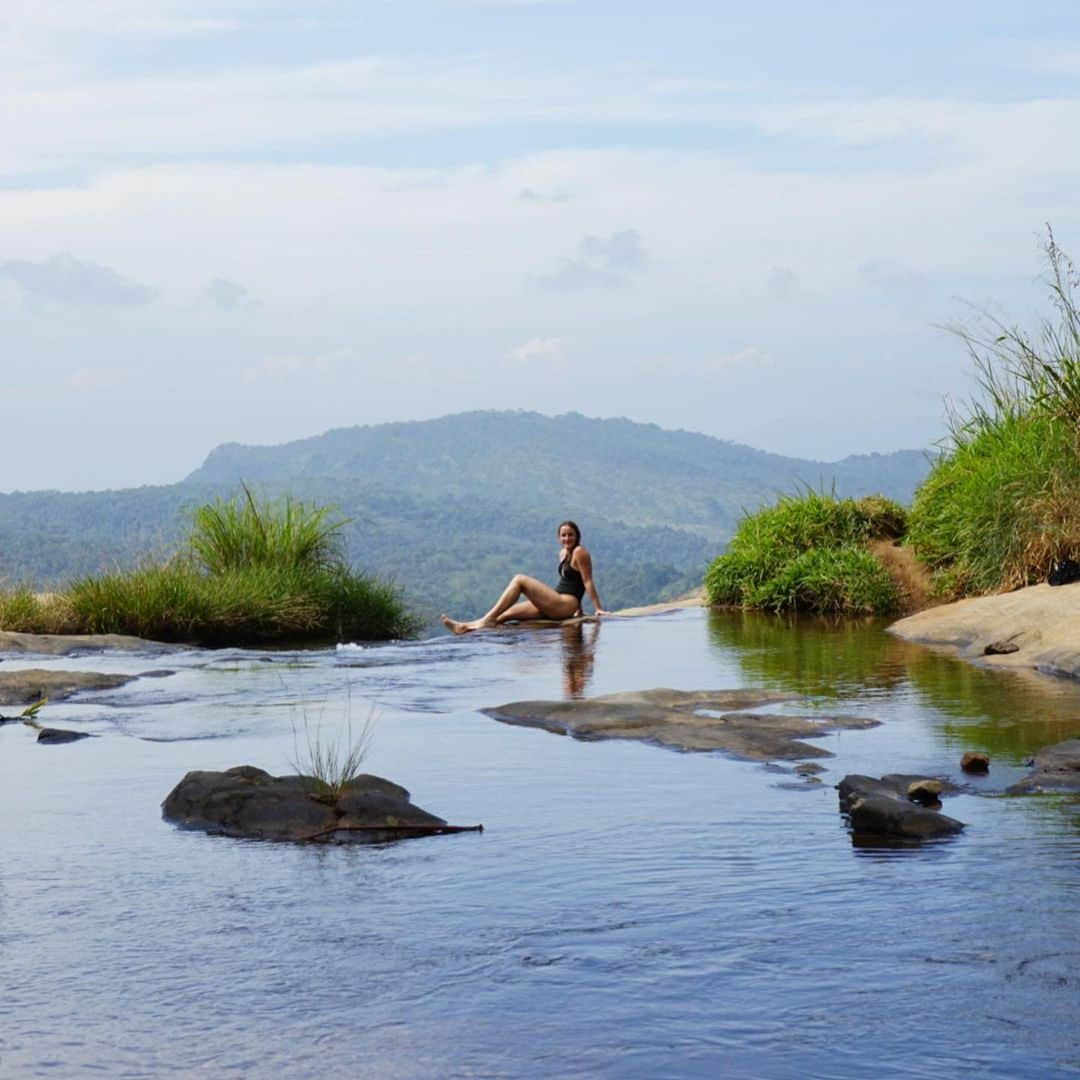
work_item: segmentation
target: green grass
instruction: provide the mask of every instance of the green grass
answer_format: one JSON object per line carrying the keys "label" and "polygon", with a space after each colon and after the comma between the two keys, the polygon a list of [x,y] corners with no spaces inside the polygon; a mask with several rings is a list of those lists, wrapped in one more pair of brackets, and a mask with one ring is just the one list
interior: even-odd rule
{"label": "green grass", "polygon": [[313,727],[305,711],[303,723],[303,739],[294,723],[293,729],[294,753],[291,763],[296,772],[310,782],[312,792],[317,797],[332,803],[337,801],[351,782],[359,776],[373,737],[375,716],[373,708],[358,733],[354,734],[351,709],[351,699],[347,699],[344,730],[335,737],[325,734],[320,720]]}
{"label": "green grass", "polygon": [[1050,269],[1048,283],[1056,318],[1044,320],[1035,337],[990,317],[976,330],[957,330],[974,361],[981,390],[977,399],[952,415],[950,435],[936,464],[914,499],[908,539],[919,556],[933,570],[937,592],[949,597],[1011,589],[1044,579],[1055,559],[1080,557],[1080,319],[1074,299],[1075,271],[1050,234],[1046,250]]}
{"label": "green grass", "polygon": [[202,507],[194,516],[188,551],[167,562],[85,577],[75,581],[50,600],[44,602],[23,589],[0,595],[0,628],[53,633],[120,633],[158,640],[212,645],[341,640],[379,640],[412,635],[417,622],[405,609],[395,588],[356,572],[344,562],[337,539],[341,525],[326,508],[310,508],[291,500],[259,505],[245,487],[243,498]]}
{"label": "green grass", "polygon": [[869,540],[902,535],[906,524],[904,508],[878,495],[862,500],[843,499],[810,490],[796,496],[783,496],[777,503],[743,519],[726,552],[712,563],[704,579],[709,604],[769,610],[854,614],[888,613],[899,609],[902,597],[883,566],[865,548]]}

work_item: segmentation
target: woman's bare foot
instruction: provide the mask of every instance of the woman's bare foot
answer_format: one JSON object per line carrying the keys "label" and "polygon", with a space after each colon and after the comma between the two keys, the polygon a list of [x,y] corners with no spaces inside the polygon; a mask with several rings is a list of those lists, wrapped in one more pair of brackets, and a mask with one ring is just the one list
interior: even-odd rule
{"label": "woman's bare foot", "polygon": [[440,616],[440,620],[446,628],[456,635],[463,635],[471,631],[472,627],[467,624],[454,620],[444,613]]}

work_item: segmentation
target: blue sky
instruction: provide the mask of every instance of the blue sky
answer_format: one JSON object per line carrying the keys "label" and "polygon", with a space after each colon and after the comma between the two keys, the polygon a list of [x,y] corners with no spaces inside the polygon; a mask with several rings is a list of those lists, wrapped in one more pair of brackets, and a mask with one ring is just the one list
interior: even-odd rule
{"label": "blue sky", "polygon": [[384,0],[303,3],[77,0],[49,6],[0,0],[0,311],[5,379],[0,412],[9,444],[27,448],[0,461],[0,490],[105,488],[179,480],[221,441],[275,443],[341,426],[434,416],[474,408],[523,408],[636,418],[817,459],[930,444],[943,434],[944,399],[971,393],[970,369],[960,343],[940,329],[983,305],[1025,324],[1045,307],[1039,233],[1049,221],[1064,248],[1080,255],[1080,17],[1074,4],[614,3],[579,0]]}

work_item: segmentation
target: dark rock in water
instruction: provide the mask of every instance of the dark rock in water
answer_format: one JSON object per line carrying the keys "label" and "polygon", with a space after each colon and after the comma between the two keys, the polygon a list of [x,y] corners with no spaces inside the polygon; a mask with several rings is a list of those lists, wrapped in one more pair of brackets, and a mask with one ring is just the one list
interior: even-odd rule
{"label": "dark rock in water", "polygon": [[1080,791],[1080,738],[1065,741],[1043,749],[1036,754],[1033,763],[1035,768],[1032,773],[1007,789],[1007,794],[1060,793],[1070,793]]}
{"label": "dark rock in water", "polygon": [[93,672],[59,671],[39,669],[25,669],[0,674],[0,705],[27,704],[46,698],[52,701],[64,700],[84,691],[115,689],[134,680],[136,676]]}
{"label": "dark rock in water", "polygon": [[44,728],[38,729],[37,743],[55,745],[69,743],[92,737],[90,733],[73,731],[65,729]]}
{"label": "dark rock in water", "polygon": [[797,716],[733,711],[792,699],[792,694],[768,691],[742,690],[680,691],[670,688],[609,694],[586,700],[516,702],[480,711],[503,723],[538,728],[584,740],[621,739],[640,740],[683,751],[724,751],[736,757],[763,762],[832,757],[830,750],[801,741],[840,730],[874,728],[880,721],[858,716]]}
{"label": "dark rock in water", "polygon": [[966,752],[961,759],[961,767],[964,772],[975,774],[985,774],[989,772],[990,764],[990,759],[987,754],[980,752]]}
{"label": "dark rock in water", "polygon": [[300,775],[275,777],[253,766],[238,766],[222,772],[190,771],[163,801],[163,816],[181,826],[229,836],[276,840],[335,842],[379,842],[406,837],[463,830],[411,804],[407,790],[378,776],[362,774],[347,784],[338,798],[320,795],[317,781]]}
{"label": "dark rock in water", "polygon": [[1008,655],[1019,651],[1019,645],[1012,641],[1006,640],[1001,640],[988,643],[983,650],[983,655]]}
{"label": "dark rock in water", "polygon": [[909,791],[923,792],[927,783],[934,787],[941,783],[941,791],[955,788],[930,778],[901,774],[888,774],[880,779],[856,774],[845,776],[838,786],[840,811],[847,816],[855,837],[864,840],[871,837],[887,840],[914,841],[940,838],[958,833],[965,827],[961,822],[910,800]]}

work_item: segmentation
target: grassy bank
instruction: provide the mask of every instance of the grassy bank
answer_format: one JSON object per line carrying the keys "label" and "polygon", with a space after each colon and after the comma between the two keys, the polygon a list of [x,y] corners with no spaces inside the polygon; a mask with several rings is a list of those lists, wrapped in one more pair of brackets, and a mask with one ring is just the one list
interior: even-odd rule
{"label": "grassy bank", "polygon": [[185,550],[166,563],[81,578],[59,592],[43,598],[21,589],[0,596],[0,629],[44,633],[123,633],[159,640],[215,645],[338,640],[373,640],[407,636],[415,631],[415,622],[404,607],[395,588],[356,572],[345,563],[339,537],[344,522],[335,520],[326,508],[311,508],[292,500],[259,504],[246,489],[240,498],[204,506],[195,512]]}
{"label": "grassy bank", "polygon": [[1014,588],[1044,580],[1054,560],[1080,557],[1080,318],[1075,301],[1076,271],[1050,235],[1047,242],[1048,281],[1054,313],[1032,335],[987,316],[979,327],[958,331],[975,364],[980,390],[978,398],[952,415],[949,436],[938,462],[916,495],[911,512],[909,542],[933,572],[938,593],[949,598]]}
{"label": "grassy bank", "polygon": [[779,612],[800,611],[835,614],[893,613],[901,608],[901,594],[886,569],[866,548],[873,539],[900,537],[905,529],[905,512],[899,505],[878,496],[855,500],[809,491],[802,495],[782,497],[779,502],[743,519],[726,553],[715,560],[704,577],[709,604]]}

